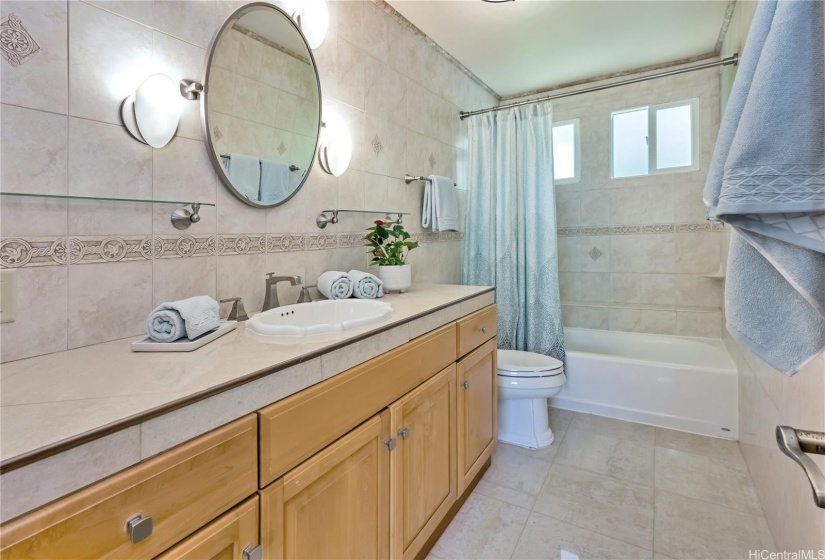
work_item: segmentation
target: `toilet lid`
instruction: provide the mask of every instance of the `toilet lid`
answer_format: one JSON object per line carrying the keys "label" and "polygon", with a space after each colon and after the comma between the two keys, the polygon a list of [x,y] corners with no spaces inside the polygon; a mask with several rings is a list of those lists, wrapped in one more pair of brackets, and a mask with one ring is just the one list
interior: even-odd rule
{"label": "toilet lid", "polygon": [[563,373],[563,362],[549,356],[532,352],[508,350],[497,350],[497,366],[499,375],[515,377],[543,377],[557,375]]}

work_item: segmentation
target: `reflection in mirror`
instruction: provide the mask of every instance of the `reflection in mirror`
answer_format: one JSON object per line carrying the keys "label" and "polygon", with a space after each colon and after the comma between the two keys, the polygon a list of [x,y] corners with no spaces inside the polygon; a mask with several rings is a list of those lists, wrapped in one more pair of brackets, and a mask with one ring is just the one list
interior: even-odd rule
{"label": "reflection in mirror", "polygon": [[320,87],[313,57],[305,39],[293,21],[281,10],[271,5],[249,4],[236,11],[219,30],[212,44],[206,71],[205,94],[201,96],[207,147],[222,181],[239,198],[252,206],[269,207],[284,203],[300,189],[312,166],[319,132],[320,116]]}

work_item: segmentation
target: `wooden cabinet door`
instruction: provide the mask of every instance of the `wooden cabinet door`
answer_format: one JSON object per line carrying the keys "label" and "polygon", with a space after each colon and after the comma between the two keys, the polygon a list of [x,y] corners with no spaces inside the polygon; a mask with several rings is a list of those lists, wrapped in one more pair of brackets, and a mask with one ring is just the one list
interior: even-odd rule
{"label": "wooden cabinet door", "polygon": [[252,551],[259,546],[259,499],[256,495],[212,522],[183,541],[156,558],[156,560],[244,560],[244,549]]}
{"label": "wooden cabinet door", "polygon": [[348,559],[383,559],[389,556],[390,528],[389,524],[390,486],[389,412],[385,410],[306,461],[260,492],[262,503],[262,539],[264,546],[264,559],[316,559],[321,560]]}
{"label": "wooden cabinet door", "polygon": [[456,440],[456,366],[453,364],[391,406],[392,432],[398,444],[392,454],[392,499],[391,503],[393,524],[391,558],[412,558],[417,554],[457,499]]}
{"label": "wooden cabinet door", "polygon": [[458,477],[459,493],[463,492],[491,456],[497,443],[497,390],[496,339],[487,342],[458,363],[457,370],[458,395],[457,401],[458,457]]}

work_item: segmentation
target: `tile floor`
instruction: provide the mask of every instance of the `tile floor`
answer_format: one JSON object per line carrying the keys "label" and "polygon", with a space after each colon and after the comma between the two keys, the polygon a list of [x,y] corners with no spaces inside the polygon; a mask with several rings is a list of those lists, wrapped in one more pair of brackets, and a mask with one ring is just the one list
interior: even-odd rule
{"label": "tile floor", "polygon": [[556,437],[552,447],[536,451],[500,444],[487,473],[432,550],[430,559],[644,559],[748,559],[749,550],[774,548],[752,481],[736,442],[551,408],[551,425]]}

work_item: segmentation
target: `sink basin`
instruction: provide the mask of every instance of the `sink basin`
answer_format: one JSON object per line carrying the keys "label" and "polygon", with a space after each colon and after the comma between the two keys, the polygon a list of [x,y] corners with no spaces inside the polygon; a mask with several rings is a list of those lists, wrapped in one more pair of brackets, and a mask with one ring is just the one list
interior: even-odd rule
{"label": "sink basin", "polygon": [[373,300],[346,299],[348,300],[330,300],[282,306],[257,314],[247,321],[246,328],[260,335],[302,337],[340,332],[380,322],[391,315],[392,307],[387,303]]}

